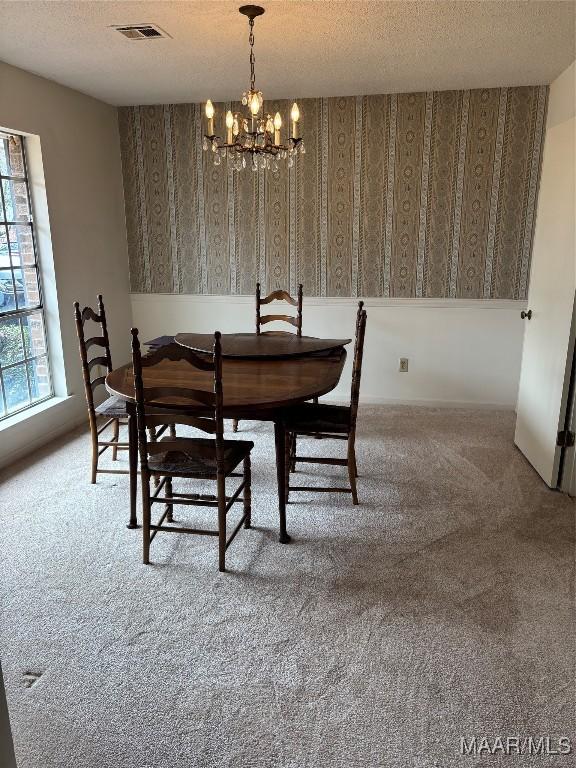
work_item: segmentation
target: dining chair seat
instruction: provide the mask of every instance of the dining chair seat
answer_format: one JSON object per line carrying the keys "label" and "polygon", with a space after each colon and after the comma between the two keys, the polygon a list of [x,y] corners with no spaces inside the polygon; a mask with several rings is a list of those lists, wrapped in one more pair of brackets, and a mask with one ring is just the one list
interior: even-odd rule
{"label": "dining chair seat", "polygon": [[109,397],[94,409],[97,415],[109,418],[123,418],[127,417],[126,405],[126,401],[119,397],[115,396]]}
{"label": "dining chair seat", "polygon": [[348,434],[351,428],[351,406],[343,406],[321,403],[304,402],[287,412],[285,423],[288,431],[301,434],[310,433],[335,433]]}
{"label": "dining chair seat", "polygon": [[[150,471],[159,475],[184,476],[196,479],[217,479],[217,462],[215,441],[207,438],[178,438],[179,451],[171,450],[166,454],[159,453],[149,457],[148,464]],[[227,475],[234,471],[239,464],[249,455],[255,444],[250,441],[223,440],[223,471]],[[167,442],[174,443],[174,439],[170,437],[163,437],[157,444],[160,451],[162,443]]]}
{"label": "dining chair seat", "polygon": [[[111,396],[98,406],[95,409],[96,414],[110,418],[122,419],[127,417],[126,402],[123,398],[116,396]],[[160,408],[154,409],[152,408],[147,411],[151,414],[164,414],[166,411]]]}

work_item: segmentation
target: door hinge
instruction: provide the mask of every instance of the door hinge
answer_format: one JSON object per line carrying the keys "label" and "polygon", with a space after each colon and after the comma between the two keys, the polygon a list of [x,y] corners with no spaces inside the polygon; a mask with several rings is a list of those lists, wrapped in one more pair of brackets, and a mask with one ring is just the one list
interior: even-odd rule
{"label": "door hinge", "polygon": [[569,430],[560,430],[557,435],[557,441],[556,445],[565,448],[574,446],[576,437],[575,433]]}

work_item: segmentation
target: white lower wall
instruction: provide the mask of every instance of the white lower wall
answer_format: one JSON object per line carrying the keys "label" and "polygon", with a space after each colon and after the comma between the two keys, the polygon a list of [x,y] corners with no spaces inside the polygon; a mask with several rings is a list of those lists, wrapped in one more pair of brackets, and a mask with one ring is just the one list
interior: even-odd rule
{"label": "white lower wall", "polygon": [[[507,301],[412,299],[367,299],[366,304],[368,316],[361,394],[361,401],[376,403],[399,403],[447,406],[486,406],[514,408],[516,402],[524,328],[520,313],[526,302]],[[134,324],[140,331],[142,340],[179,332],[248,332],[254,330],[254,297],[148,294],[131,294]],[[305,298],[303,332],[307,335],[326,337],[353,337],[357,299]],[[353,348],[350,344],[347,365],[338,388],[329,397],[346,400],[349,396],[350,372]],[[399,357],[409,357],[409,373],[398,373]]]}

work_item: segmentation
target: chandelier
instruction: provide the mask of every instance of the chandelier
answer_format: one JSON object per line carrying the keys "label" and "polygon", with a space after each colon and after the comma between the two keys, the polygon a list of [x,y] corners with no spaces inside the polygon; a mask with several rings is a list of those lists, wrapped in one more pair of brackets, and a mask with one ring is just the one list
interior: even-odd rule
{"label": "chandelier", "polygon": [[207,121],[207,130],[203,140],[203,149],[212,151],[214,165],[220,165],[223,159],[227,159],[235,171],[249,166],[255,171],[262,169],[278,169],[280,161],[287,161],[288,167],[292,167],[298,153],[305,154],[305,146],[299,132],[300,114],[298,104],[294,102],[291,109],[291,131],[287,142],[283,144],[281,135],[282,119],[279,111],[273,116],[265,112],[262,92],[256,89],[255,79],[254,32],[254,19],[264,13],[264,8],[253,5],[239,7],[239,12],[249,18],[250,72],[250,88],[242,94],[241,104],[245,108],[244,113],[228,110],[225,117],[226,133],[226,141],[215,134],[214,125],[215,109],[211,100],[206,101],[205,110]]}

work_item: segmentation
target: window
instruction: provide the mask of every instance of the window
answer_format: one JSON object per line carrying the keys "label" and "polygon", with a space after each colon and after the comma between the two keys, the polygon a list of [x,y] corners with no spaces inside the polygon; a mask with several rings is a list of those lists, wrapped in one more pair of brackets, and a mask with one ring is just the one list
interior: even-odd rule
{"label": "window", "polygon": [[0,133],[0,420],[52,396],[52,386],[49,367],[35,237],[31,208],[24,142],[20,135]]}

